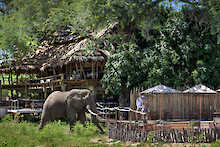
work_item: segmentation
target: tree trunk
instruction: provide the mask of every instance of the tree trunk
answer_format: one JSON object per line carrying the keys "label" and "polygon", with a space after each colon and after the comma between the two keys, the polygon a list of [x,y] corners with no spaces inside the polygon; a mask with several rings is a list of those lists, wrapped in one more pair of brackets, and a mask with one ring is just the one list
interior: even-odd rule
{"label": "tree trunk", "polygon": [[[130,91],[128,87],[127,89],[124,85],[119,96],[119,106],[122,107],[129,107],[130,105]],[[120,120],[122,120],[126,119],[127,121],[128,117],[128,112],[120,112]]]}

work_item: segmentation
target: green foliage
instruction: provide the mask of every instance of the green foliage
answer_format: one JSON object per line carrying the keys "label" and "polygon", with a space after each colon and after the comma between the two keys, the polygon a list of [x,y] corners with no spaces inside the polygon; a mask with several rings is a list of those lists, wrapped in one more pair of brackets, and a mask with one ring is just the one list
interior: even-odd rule
{"label": "green foliage", "polygon": [[[156,15],[159,17],[164,18],[165,22],[160,22],[162,27],[149,29],[149,34],[144,34],[137,26],[130,37],[123,35],[115,37],[114,35],[106,39],[115,46],[115,50],[112,53],[112,57],[108,59],[106,64],[105,73],[102,80],[102,84],[108,94],[110,92],[116,94],[120,93],[122,87],[130,88],[139,86],[150,87],[161,83],[175,88],[193,86],[196,84],[202,83],[210,87],[215,88],[219,85],[220,82],[218,78],[220,72],[219,68],[220,60],[220,51],[218,50],[219,46],[217,43],[217,36],[211,32],[212,29],[210,24],[204,20],[203,15],[208,15],[204,9],[199,9],[193,10],[187,7],[186,7],[180,12],[172,11],[160,9],[160,15]],[[192,14],[196,16],[193,19],[191,16]]]}
{"label": "green foliage", "polygon": [[160,32],[161,33],[160,37],[152,47],[151,49],[147,50],[147,54],[151,57],[146,59],[150,66],[151,70],[148,75],[148,79],[157,82],[161,82],[167,85],[175,87],[190,86],[201,83],[205,84],[211,87],[217,87],[220,82],[217,78],[217,74],[220,74],[219,67],[219,63],[220,56],[217,43],[216,45],[216,35],[211,35],[209,24],[203,23],[198,23],[193,20],[188,20],[187,16],[174,16],[170,18]]}
{"label": "green foliage", "polygon": [[142,64],[140,64],[142,59],[143,55],[140,51],[137,50],[137,46],[134,42],[129,42],[127,43],[118,44],[116,52],[115,52],[107,62],[106,64],[105,73],[102,79],[102,81],[103,85],[106,90],[107,94],[109,92],[116,94],[120,92],[122,87],[122,86],[131,87],[139,84],[142,79],[144,75],[144,69],[142,69]]}

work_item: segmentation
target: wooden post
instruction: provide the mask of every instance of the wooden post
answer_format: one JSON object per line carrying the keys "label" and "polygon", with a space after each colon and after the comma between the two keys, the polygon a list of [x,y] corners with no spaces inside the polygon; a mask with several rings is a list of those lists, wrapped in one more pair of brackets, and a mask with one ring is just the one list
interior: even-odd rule
{"label": "wooden post", "polygon": [[[16,74],[16,85],[18,85],[18,79],[19,81],[18,77],[18,74]],[[18,99],[18,89],[14,89],[16,90],[16,96]]]}
{"label": "wooden post", "polygon": [[92,79],[94,79],[94,63],[92,61]]}
{"label": "wooden post", "polygon": [[80,80],[82,78],[82,74],[79,69],[77,64],[75,63],[76,68],[76,72],[80,75]]}
{"label": "wooden post", "polygon": [[98,64],[99,65],[97,61],[96,68],[96,79],[98,79],[98,66],[99,68]]}
{"label": "wooden post", "polygon": [[51,91],[54,91],[54,85],[55,84],[51,83]]}
{"label": "wooden post", "polygon": [[2,94],[2,88],[1,79],[0,81],[0,101],[3,99]]}
{"label": "wooden post", "polygon": [[64,82],[64,74],[62,74],[61,77],[61,91],[66,91],[66,86]]}
{"label": "wooden post", "polygon": [[23,81],[25,82],[25,97],[27,100],[28,96],[28,91],[27,80]]}
{"label": "wooden post", "polygon": [[[130,91],[130,107],[131,109],[135,109],[136,106],[134,105],[136,105],[135,102],[136,101],[135,97],[136,93],[135,89],[134,89]],[[135,120],[135,113],[130,111],[129,119],[131,120]]]}
{"label": "wooden post", "polygon": [[66,66],[66,73],[65,71],[66,77],[66,79],[70,80],[68,79],[70,79],[70,75],[68,75],[68,64],[66,64],[65,68]]}
{"label": "wooden post", "polygon": [[44,95],[44,99],[48,98],[47,97],[47,88],[45,84],[43,88]]}
{"label": "wooden post", "polygon": [[4,74],[2,72],[2,76],[3,84],[4,86],[5,84]]}
{"label": "wooden post", "polygon": [[202,118],[202,95],[200,95],[200,121]]}
{"label": "wooden post", "polygon": [[162,118],[162,103],[161,94],[159,94],[159,102],[160,114],[160,121]]}
{"label": "wooden post", "polygon": [[72,64],[70,64],[69,75],[69,79],[72,79]]}
{"label": "wooden post", "polygon": [[80,62],[80,67],[82,74],[84,78],[85,79],[86,79],[86,75],[83,68],[82,64]]}
{"label": "wooden post", "polygon": [[14,85],[13,82],[13,75],[11,71],[11,77],[10,81],[11,79],[11,84]]}

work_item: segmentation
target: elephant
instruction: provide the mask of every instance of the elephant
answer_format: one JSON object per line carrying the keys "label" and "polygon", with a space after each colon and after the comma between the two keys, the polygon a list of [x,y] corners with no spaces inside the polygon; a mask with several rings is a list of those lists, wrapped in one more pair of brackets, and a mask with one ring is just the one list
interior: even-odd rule
{"label": "elephant", "polygon": [[[56,120],[63,117],[67,117],[69,121],[70,129],[72,132],[72,128],[76,121],[77,121],[77,116],[79,121],[80,119],[80,123],[84,124],[86,120],[86,116],[85,114],[88,110],[87,111],[88,108],[93,112],[97,114],[98,112],[96,108],[95,98],[88,89],[72,89],[72,90],[64,92],[59,91],[55,91],[50,94],[43,105],[43,107],[39,129],[43,128],[47,122]],[[102,134],[104,133],[103,129],[102,129],[96,116],[92,114],[91,119],[92,117],[92,122],[98,127]]]}

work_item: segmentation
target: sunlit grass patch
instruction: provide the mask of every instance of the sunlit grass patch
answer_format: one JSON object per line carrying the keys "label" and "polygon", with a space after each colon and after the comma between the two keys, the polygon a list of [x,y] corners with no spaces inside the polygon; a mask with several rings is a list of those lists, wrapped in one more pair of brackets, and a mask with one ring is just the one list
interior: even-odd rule
{"label": "sunlit grass patch", "polygon": [[[64,122],[58,121],[53,122],[48,124],[40,131],[38,130],[39,124],[37,123],[32,123],[25,121],[23,121],[19,123],[13,120],[12,120],[11,116],[8,115],[0,121],[0,147],[30,147],[34,146],[47,147],[47,146],[54,147],[63,147],[78,146],[93,145],[96,143],[89,142],[89,139],[94,138],[100,136],[99,133],[98,128],[92,124],[88,122],[86,123],[86,127],[83,127],[83,125],[77,122],[73,129],[73,133],[70,133],[68,124]],[[98,146],[100,145],[96,145],[94,146]]]}

